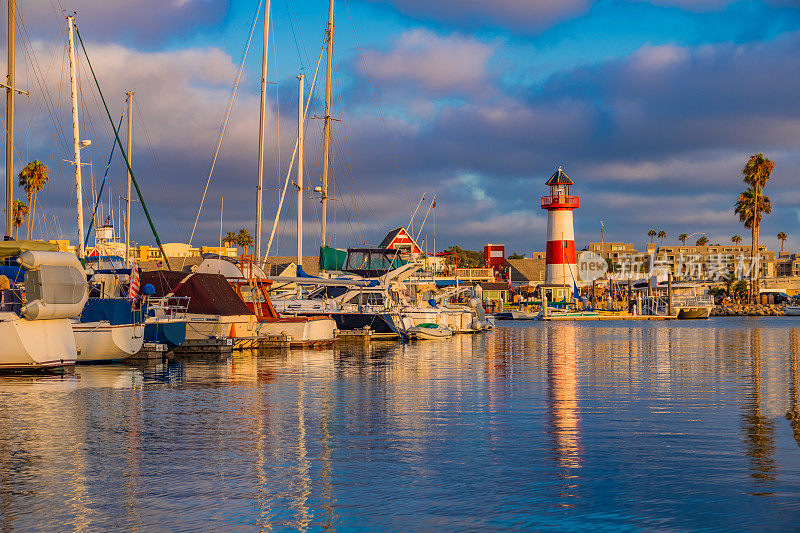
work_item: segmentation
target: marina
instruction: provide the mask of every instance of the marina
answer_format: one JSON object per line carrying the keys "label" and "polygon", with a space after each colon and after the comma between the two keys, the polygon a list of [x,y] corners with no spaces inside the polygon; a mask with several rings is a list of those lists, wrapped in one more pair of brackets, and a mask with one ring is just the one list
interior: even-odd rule
{"label": "marina", "polygon": [[458,335],[440,342],[343,344],[328,348],[256,352],[153,363],[78,367],[63,375],[19,375],[0,381],[0,466],[3,527],[22,530],[59,531],[80,527],[98,530],[121,529],[329,530],[402,529],[407,531],[456,530],[570,530],[670,529],[752,530],[781,529],[800,518],[800,416],[798,412],[798,332],[796,318],[736,318],[701,321],[639,322],[508,322],[483,335]]}
{"label": "marina", "polygon": [[800,4],[778,1],[523,2],[360,0],[97,2],[7,0],[6,20],[4,236],[0,244],[0,528],[4,531],[443,531],[792,531],[800,519],[800,252],[797,243],[800,106],[797,101]]}

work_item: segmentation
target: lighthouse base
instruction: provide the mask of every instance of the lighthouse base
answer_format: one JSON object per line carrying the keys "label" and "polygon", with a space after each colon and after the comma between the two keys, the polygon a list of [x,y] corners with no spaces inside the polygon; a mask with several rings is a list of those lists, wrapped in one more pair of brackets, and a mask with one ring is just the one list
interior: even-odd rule
{"label": "lighthouse base", "polygon": [[553,304],[564,302],[565,303],[571,303],[574,297],[572,285],[562,284],[539,284],[540,294],[547,297],[547,301]]}

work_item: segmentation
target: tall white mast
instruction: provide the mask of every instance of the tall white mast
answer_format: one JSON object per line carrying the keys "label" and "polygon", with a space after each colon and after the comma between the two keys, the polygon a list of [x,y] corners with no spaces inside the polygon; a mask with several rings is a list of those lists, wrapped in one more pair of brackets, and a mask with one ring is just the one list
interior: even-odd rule
{"label": "tall white mast", "polygon": [[82,195],[81,162],[78,114],[76,71],[75,53],[73,31],[74,21],[72,16],[67,17],[70,70],[70,72],[74,147],[74,157],[76,188],[78,235],[78,257],[83,259],[85,256],[83,216]]}
{"label": "tall white mast", "polygon": [[303,207],[304,153],[304,75],[299,75],[298,125],[298,155],[297,178],[297,266],[302,268],[303,248]]}
{"label": "tall white mast", "polygon": [[326,86],[324,110],[323,165],[321,200],[322,205],[321,214],[321,237],[320,241],[322,247],[326,247],[327,223],[328,185],[329,177],[330,131],[331,109],[332,63],[333,61],[333,32],[334,10],[334,0],[329,0],[328,22],[326,31],[327,35],[327,55]]}
{"label": "tall white mast", "polygon": [[257,196],[255,235],[255,254],[257,262],[261,257],[261,244],[262,200],[265,133],[266,95],[266,83],[269,33],[270,15],[270,0],[265,0],[264,23],[263,35],[260,107],[259,140],[258,157],[258,173]]}
{"label": "tall white mast", "polygon": [[8,241],[13,235],[13,212],[14,160],[14,128],[15,104],[15,0],[8,0],[8,16],[7,25],[8,31],[7,60],[7,73],[6,128],[6,157],[5,161],[6,171],[5,194],[5,237]]}
{"label": "tall white mast", "polygon": [[[130,240],[131,218],[131,185],[132,181],[130,171],[127,171],[127,178],[126,206],[125,229],[125,264],[130,260]],[[132,153],[133,131],[132,109],[133,91],[127,93],[128,134],[127,143],[127,155],[129,164],[132,165]]]}

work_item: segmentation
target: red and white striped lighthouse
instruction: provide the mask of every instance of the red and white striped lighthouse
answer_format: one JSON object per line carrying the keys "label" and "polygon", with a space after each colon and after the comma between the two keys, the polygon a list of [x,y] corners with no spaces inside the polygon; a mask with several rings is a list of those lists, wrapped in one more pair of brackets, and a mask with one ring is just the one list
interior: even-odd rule
{"label": "red and white striped lighthouse", "polygon": [[569,187],[575,183],[563,172],[561,166],[546,183],[550,188],[550,195],[541,197],[541,208],[548,211],[545,281],[544,286],[563,287],[561,291],[552,290],[553,296],[558,292],[561,297],[571,296],[574,283],[577,278],[576,257],[574,238],[573,217],[572,211],[579,207],[579,197],[570,195]]}

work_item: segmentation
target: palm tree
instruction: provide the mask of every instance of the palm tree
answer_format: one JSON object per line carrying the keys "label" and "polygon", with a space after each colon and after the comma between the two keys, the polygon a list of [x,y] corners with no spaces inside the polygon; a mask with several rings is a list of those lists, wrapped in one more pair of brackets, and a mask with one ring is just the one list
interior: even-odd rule
{"label": "palm tree", "polygon": [[237,236],[235,232],[227,232],[225,238],[224,236],[223,243],[227,246],[236,245],[237,243]]}
{"label": "palm tree", "polygon": [[786,233],[782,231],[777,234],[777,238],[781,241],[781,250],[780,250],[782,253],[784,246],[786,239],[787,241],[787,237]]}
{"label": "palm tree", "polygon": [[679,241],[683,243],[682,244],[684,247],[686,243],[686,240],[688,240],[688,235],[685,233],[681,233],[678,238]]}
{"label": "palm tree", "polygon": [[35,159],[27,164],[18,175],[18,184],[25,190],[30,206],[30,216],[28,217],[27,232],[27,238],[31,240],[32,234],[32,222],[35,217],[36,200],[39,191],[41,191],[49,179],[48,171],[48,167],[39,160]]}
{"label": "palm tree", "polygon": [[737,235],[734,235],[731,239],[731,240],[733,243],[738,245],[742,240],[741,236]]}
{"label": "palm tree", "polygon": [[667,235],[666,231],[662,230],[660,230],[657,235],[657,236],[660,240],[660,246],[663,246],[663,239],[667,237]]}
{"label": "palm tree", "polygon": [[236,242],[239,246],[243,248],[243,255],[246,255],[248,248],[253,245],[253,240],[250,234],[248,229],[242,227],[236,237]]}
{"label": "palm tree", "polygon": [[23,223],[25,219],[29,212],[28,204],[20,200],[14,200],[13,205],[12,225],[16,230],[16,234],[15,239],[18,240],[18,236],[19,228]]}
{"label": "palm tree", "polygon": [[[768,197],[763,195],[763,189],[770,178],[775,164],[761,153],[751,155],[742,172],[744,176],[743,180],[748,187],[746,191],[742,192],[735,207],[735,213],[748,229],[751,229],[752,240],[751,249],[751,258],[755,258],[759,248],[759,230],[762,214],[771,214],[771,203]],[[751,298],[755,299],[759,292],[759,268],[755,273],[751,271]]]}
{"label": "palm tree", "polygon": [[705,246],[708,241],[708,238],[705,236],[703,236],[698,239],[697,238],[696,245],[699,246]]}
{"label": "palm tree", "polygon": [[650,229],[647,234],[651,241],[651,243],[653,243],[653,239],[657,236],[657,232],[653,229]]}

